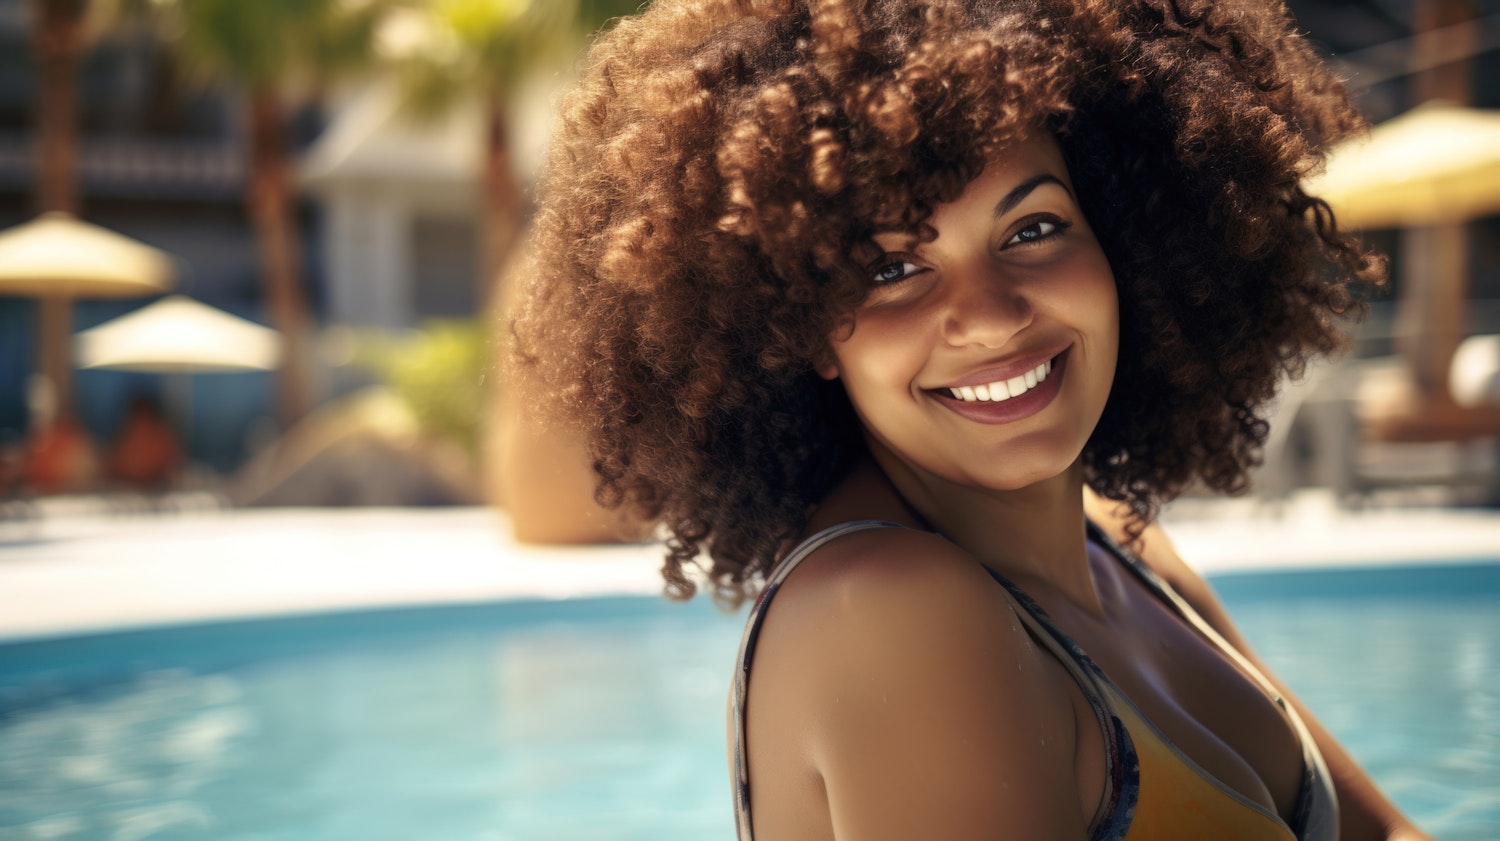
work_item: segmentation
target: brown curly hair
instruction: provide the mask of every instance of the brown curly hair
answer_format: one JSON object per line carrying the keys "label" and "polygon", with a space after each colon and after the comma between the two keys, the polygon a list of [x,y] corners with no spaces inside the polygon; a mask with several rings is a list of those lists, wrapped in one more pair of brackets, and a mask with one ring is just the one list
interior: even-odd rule
{"label": "brown curly hair", "polygon": [[515,359],[549,390],[549,406],[582,423],[599,480],[597,500],[666,527],[669,553],[663,570],[669,596],[688,597],[696,590],[690,568],[701,563],[717,600],[731,604],[757,591],[768,569],[865,446],[842,386],[815,376],[829,337],[865,296],[869,279],[854,257],[878,229],[922,231],[933,208],[956,197],[998,151],[1039,130],[1058,140],[1082,207],[1110,262],[1119,290],[1121,337],[1115,388],[1082,457],[1086,480],[1099,495],[1128,503],[1144,523],[1192,480],[1230,494],[1244,489],[1268,432],[1261,413],[1284,372],[1299,373],[1308,356],[1340,348],[1339,317],[1358,305],[1357,285],[1382,282],[1384,264],[1336,227],[1328,206],[1299,186],[1332,142],[1364,127],[1339,82],[1321,65],[1280,6],[1267,0],[661,0],[600,37],[589,52],[582,82],[566,99],[544,176],[522,303],[513,320]]}

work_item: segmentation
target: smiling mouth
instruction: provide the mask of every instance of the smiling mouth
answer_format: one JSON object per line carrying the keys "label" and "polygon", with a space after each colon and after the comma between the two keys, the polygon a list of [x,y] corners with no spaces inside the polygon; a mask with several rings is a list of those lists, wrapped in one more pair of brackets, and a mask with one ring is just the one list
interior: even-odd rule
{"label": "smiling mouth", "polygon": [[1024,395],[1046,380],[1053,368],[1055,359],[1048,359],[1035,368],[1008,379],[980,385],[938,389],[939,393],[964,402],[1000,402]]}

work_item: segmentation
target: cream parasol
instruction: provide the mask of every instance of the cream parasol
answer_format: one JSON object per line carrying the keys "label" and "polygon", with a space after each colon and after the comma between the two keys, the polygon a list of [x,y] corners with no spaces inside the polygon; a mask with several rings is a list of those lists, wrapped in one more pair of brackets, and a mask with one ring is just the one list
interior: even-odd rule
{"label": "cream parasol", "polygon": [[0,232],[0,295],[40,298],[40,369],[56,394],[60,412],[68,414],[71,403],[71,366],[68,355],[68,339],[72,329],[72,301],[77,298],[129,298],[163,294],[171,289],[176,272],[175,261],[164,252],[62,212],[48,212],[27,223]]}
{"label": "cream parasol", "polygon": [[168,382],[169,402],[174,403],[184,433],[191,443],[193,423],[192,374],[263,371],[275,370],[280,358],[280,345],[276,331],[180,295],[173,295],[75,335],[75,350],[81,368],[122,370],[172,375]]}
{"label": "cream parasol", "polygon": [[194,373],[273,370],[279,361],[280,349],[275,331],[180,295],[173,295],[143,308],[77,334],[75,340],[80,367],[167,373]]}
{"label": "cream parasol", "polygon": [[68,213],[52,212],[0,233],[0,295],[31,297],[95,298],[128,298],[162,294],[170,289],[177,269],[168,254],[109,230],[77,219]]}
{"label": "cream parasol", "polygon": [[1463,108],[1436,102],[1425,104],[1375,127],[1368,136],[1343,143],[1330,154],[1325,173],[1306,182],[1307,191],[1330,202],[1342,227],[1360,229],[1411,227],[1460,222],[1500,211],[1500,111]]}

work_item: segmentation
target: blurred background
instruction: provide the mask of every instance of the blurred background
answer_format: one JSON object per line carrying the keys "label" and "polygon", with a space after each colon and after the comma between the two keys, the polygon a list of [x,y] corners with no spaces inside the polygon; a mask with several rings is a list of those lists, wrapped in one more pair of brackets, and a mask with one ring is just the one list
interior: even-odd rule
{"label": "blurred background", "polygon": [[491,326],[499,276],[527,220],[532,177],[546,141],[553,98],[591,31],[637,4],[604,0],[256,0],[0,0],[0,448],[0,484],[6,496],[200,489],[241,504],[473,503],[482,497],[480,446],[484,391],[493,388]]}
{"label": "blurred background", "polygon": [[[516,261],[556,100],[590,36],[638,0],[0,0],[0,839],[269,838],[732,838],[723,738],[723,703],[742,618],[659,598],[661,550],[592,505],[588,465],[576,443],[542,424],[544,401],[510,394],[496,364],[506,269]],[[1252,494],[1232,502],[1188,494],[1164,515],[1183,555],[1210,576],[1249,639],[1406,811],[1444,841],[1500,838],[1500,188],[1500,0],[1294,0],[1291,10],[1315,47],[1338,68],[1374,131],[1336,151],[1310,189],[1391,258],[1391,283],[1355,330],[1352,353],[1285,384]]]}
{"label": "blurred background", "polygon": [[[503,398],[492,371],[499,278],[521,239],[555,98],[590,32],[637,4],[624,0],[0,0],[0,492],[11,502],[53,494],[201,491],[218,504],[321,505],[470,502],[499,497],[493,429]],[[1470,0],[1365,0],[1291,4],[1301,27],[1347,78],[1359,106],[1377,127],[1372,140],[1338,152],[1320,187],[1340,216],[1392,257],[1392,288],[1373,304],[1352,357],[1288,389],[1259,492],[1274,499],[1311,483],[1356,504],[1387,490],[1494,504],[1500,301],[1500,117],[1500,5]]]}
{"label": "blurred background", "polygon": [[[233,504],[320,505],[468,502],[495,497],[498,451],[484,444],[500,395],[490,336],[501,296],[498,280],[521,239],[554,101],[588,35],[612,16],[634,10],[630,0],[263,0],[0,0],[0,452],[0,487],[9,500],[57,493],[203,491]],[[1260,490],[1271,498],[1314,483],[1354,503],[1386,489],[1428,488],[1456,501],[1494,501],[1500,323],[1500,117],[1500,5],[1468,0],[1367,0],[1291,4],[1300,25],[1343,74],[1376,129],[1371,140],[1339,151],[1320,185],[1346,226],[1358,227],[1393,260],[1390,293],[1373,303],[1352,357],[1288,390]],[[115,252],[87,239],[111,234]]]}

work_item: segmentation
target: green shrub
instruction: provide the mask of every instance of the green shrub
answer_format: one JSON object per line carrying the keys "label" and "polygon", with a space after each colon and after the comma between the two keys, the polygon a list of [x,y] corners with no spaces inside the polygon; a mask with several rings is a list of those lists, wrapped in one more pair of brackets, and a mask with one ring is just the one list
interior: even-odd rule
{"label": "green shrub", "polygon": [[471,457],[478,458],[484,390],[488,373],[489,347],[488,332],[477,318],[458,320],[431,320],[423,323],[418,330],[403,336],[370,338],[363,342],[356,360],[377,375],[414,413],[425,434],[457,442]]}

